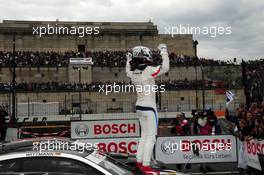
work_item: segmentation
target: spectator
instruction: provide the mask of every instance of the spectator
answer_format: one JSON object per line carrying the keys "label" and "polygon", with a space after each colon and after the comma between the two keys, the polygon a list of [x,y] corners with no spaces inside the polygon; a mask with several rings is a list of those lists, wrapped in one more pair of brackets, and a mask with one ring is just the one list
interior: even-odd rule
{"label": "spectator", "polygon": [[4,106],[0,106],[0,142],[5,140],[7,126],[6,125],[5,117],[8,115],[7,110]]}
{"label": "spectator", "polygon": [[193,123],[193,133],[197,135],[206,135],[217,134],[221,134],[221,129],[219,125],[216,117],[213,110],[212,112],[210,108],[209,110],[194,112],[193,113],[194,122]]}
{"label": "spectator", "polygon": [[178,114],[171,124],[173,127],[171,130],[171,133],[174,135],[184,135],[182,127],[183,125],[182,126],[182,122],[184,119],[183,114]]}

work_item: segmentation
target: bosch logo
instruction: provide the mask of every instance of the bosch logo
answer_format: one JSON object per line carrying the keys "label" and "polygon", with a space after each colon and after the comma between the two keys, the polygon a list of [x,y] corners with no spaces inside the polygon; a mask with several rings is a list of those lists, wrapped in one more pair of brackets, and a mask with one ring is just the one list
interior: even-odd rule
{"label": "bosch logo", "polygon": [[178,147],[178,144],[174,142],[176,141],[171,140],[166,140],[162,142],[161,147],[161,151],[166,154],[168,155],[173,154],[177,151]]}
{"label": "bosch logo", "polygon": [[76,126],[75,131],[76,135],[80,137],[86,137],[88,135],[89,131],[89,129],[87,125],[84,124],[80,124]]}
{"label": "bosch logo", "polygon": [[253,142],[247,141],[246,147],[248,155],[249,154],[255,155],[260,154],[264,154],[264,145],[263,143]]}

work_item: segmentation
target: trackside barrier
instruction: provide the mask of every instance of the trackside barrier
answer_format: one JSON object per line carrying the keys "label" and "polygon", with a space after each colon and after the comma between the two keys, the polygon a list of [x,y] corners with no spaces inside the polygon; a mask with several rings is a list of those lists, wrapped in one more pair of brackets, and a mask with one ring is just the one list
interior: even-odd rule
{"label": "trackside barrier", "polygon": [[259,170],[262,171],[261,165],[260,162],[258,155],[259,154],[264,155],[264,140],[258,141],[260,140],[252,139],[253,140],[245,141],[245,153],[247,160],[246,159],[247,165],[251,167]]}
{"label": "trackside barrier", "polygon": [[[157,137],[157,142],[155,146],[155,154],[156,160],[162,161],[166,164],[185,164],[186,162],[193,163],[218,163],[237,162],[238,158],[237,142],[237,138],[232,135],[209,135],[207,136],[183,136],[161,137]],[[124,138],[108,138],[86,139],[80,140],[87,143],[97,144],[99,149],[103,151],[109,152],[124,153],[128,153],[132,155],[136,155],[137,146],[138,146],[139,137],[128,137]],[[258,157],[258,153],[264,155],[264,141],[259,141],[254,139],[249,141],[244,142],[245,146],[245,153],[247,160],[247,165],[258,170],[262,171],[260,162]],[[199,156],[194,156],[192,149],[191,143],[197,143],[200,149]],[[230,172],[226,172],[226,174],[230,174]]]}
{"label": "trackside barrier", "polygon": [[20,117],[39,116],[54,116],[59,114],[59,102],[48,102],[44,103],[40,102],[31,102],[29,103],[18,103],[17,106],[17,113],[16,115]]}
{"label": "trackside barrier", "polygon": [[88,143],[93,145],[97,145],[98,149],[104,152],[123,153],[127,153],[130,155],[136,155],[138,144],[140,138],[138,137],[129,137],[125,138],[107,138],[89,139],[84,139],[80,140],[81,142]]}
{"label": "trackside barrier", "polygon": [[108,120],[102,121],[104,120],[98,121],[85,121],[71,122],[71,138],[76,139],[100,138],[105,138],[126,137],[139,137],[140,133],[140,130],[139,121],[135,119],[133,120]]}
{"label": "trackside barrier", "polygon": [[[189,163],[203,163],[226,162],[237,162],[237,153],[236,138],[231,135],[212,135],[208,136],[183,136],[161,137],[157,137],[154,154],[155,154],[156,160],[164,162],[166,164],[185,164],[189,159]],[[140,137],[128,137],[122,138],[118,137],[114,138],[104,138],[100,138],[80,139],[81,142],[90,143],[94,145],[97,145],[99,149],[106,152],[127,153],[135,155]],[[192,143],[196,143],[200,151],[200,155],[198,157],[194,157],[192,150]]]}
{"label": "trackside barrier", "polygon": [[[189,161],[189,163],[204,163],[227,162],[237,162],[237,153],[236,138],[232,135],[205,135],[203,136],[185,136],[163,137],[158,137],[156,143],[155,150],[156,160],[162,161],[166,164],[183,164]],[[195,156],[193,153],[194,146],[199,149],[199,156]]]}

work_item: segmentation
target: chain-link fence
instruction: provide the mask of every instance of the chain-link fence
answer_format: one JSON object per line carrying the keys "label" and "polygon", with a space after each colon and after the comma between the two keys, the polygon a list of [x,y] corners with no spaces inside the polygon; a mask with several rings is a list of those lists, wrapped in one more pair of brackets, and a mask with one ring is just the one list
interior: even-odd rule
{"label": "chain-link fence", "polygon": [[[129,113],[134,111],[136,100],[136,93],[111,93],[107,95],[97,92],[54,92],[36,93],[33,92],[29,93],[16,93],[16,116],[27,116],[25,117],[35,116],[62,115],[66,115],[65,116],[77,114],[114,113]],[[203,100],[205,103],[205,108],[209,109],[210,108],[214,110],[224,110],[226,107],[226,99],[225,94],[215,94],[218,92],[214,90],[205,90],[205,96],[203,97],[202,90],[199,90],[196,99],[196,90],[180,90],[176,91],[167,91],[161,94],[157,100],[157,106],[159,111],[170,112],[187,112],[197,108],[196,104],[198,104],[198,109],[203,109]],[[235,89],[234,91],[237,96],[234,102],[228,107],[233,111],[240,103],[244,101],[243,94],[243,90],[239,89]],[[9,93],[2,93],[0,99],[1,99],[0,103],[8,107],[12,107],[11,96]],[[197,98],[198,102],[195,102]]]}
{"label": "chain-link fence", "polygon": [[[82,78],[91,78],[91,84],[77,80],[77,83],[69,83],[61,82],[61,84],[45,82],[39,82],[39,85],[35,83],[31,84],[20,83],[17,87],[16,100],[16,116],[53,115],[64,115],[100,113],[123,113],[134,112],[135,105],[137,96],[136,93],[120,92],[111,92],[107,94],[100,91],[99,85],[115,83],[123,85],[129,83],[129,80],[125,74],[124,68],[111,68],[113,69],[95,67],[91,70],[92,76],[86,76],[86,72],[82,72]],[[183,67],[171,67],[169,72],[157,79],[157,85],[165,85],[166,92],[157,92],[157,106],[159,111],[177,112],[178,111],[190,111],[194,109],[210,108],[214,110],[224,110],[226,107],[226,101],[225,90],[231,90],[236,94],[234,102],[229,106],[231,110],[234,110],[238,104],[245,102],[244,93],[241,87],[241,66],[232,65],[232,66],[204,66],[200,66]],[[0,96],[0,104],[8,109],[11,114],[12,95],[9,91],[2,89]],[[57,75],[61,72],[65,77],[67,72],[67,67],[62,70],[57,70],[40,69],[37,73],[41,75],[41,70],[48,75],[53,72]],[[30,70],[28,69],[23,70],[23,75]],[[79,79],[76,71],[76,77],[72,80]],[[80,70],[80,72],[88,70]],[[20,77],[20,80],[24,79]]]}

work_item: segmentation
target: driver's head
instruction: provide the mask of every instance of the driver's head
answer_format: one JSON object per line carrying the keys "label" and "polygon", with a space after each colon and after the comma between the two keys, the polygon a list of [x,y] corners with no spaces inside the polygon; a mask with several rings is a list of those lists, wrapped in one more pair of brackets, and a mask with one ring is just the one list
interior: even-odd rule
{"label": "driver's head", "polygon": [[153,64],[153,59],[151,50],[147,47],[141,46],[135,46],[131,51],[132,56],[131,69],[133,70],[137,69],[139,70],[143,70],[148,66],[154,65]]}

